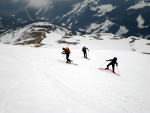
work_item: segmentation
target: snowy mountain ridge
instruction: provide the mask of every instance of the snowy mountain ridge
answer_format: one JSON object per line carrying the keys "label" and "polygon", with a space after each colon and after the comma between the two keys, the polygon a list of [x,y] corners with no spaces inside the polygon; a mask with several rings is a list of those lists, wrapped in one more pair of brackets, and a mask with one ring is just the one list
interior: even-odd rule
{"label": "snowy mountain ridge", "polygon": [[[149,31],[150,29],[149,17],[150,9],[150,2],[147,0],[115,0],[116,1],[108,0],[76,0],[71,2],[69,1],[63,1],[59,0],[59,1],[52,0],[47,6],[43,7],[36,8],[30,7],[26,7],[21,10],[16,8],[17,12],[13,13],[9,16],[4,13],[0,16],[0,33],[2,33],[10,29],[14,29],[17,27],[22,26],[39,21],[47,21],[53,23],[57,23],[57,24],[73,30],[80,31],[91,34],[96,33],[111,33],[116,35],[128,37],[131,36],[141,37],[145,39],[150,39]],[[22,5],[18,3],[20,6]],[[13,5],[15,4],[10,4]]]}
{"label": "snowy mountain ridge", "polygon": [[[20,45],[36,47],[51,47],[56,48],[68,45],[69,47],[76,48],[82,48],[82,46],[87,46],[93,49],[110,49],[110,46],[115,47],[117,51],[118,50],[125,50],[141,52],[147,54],[149,54],[150,52],[150,41],[145,39],[141,39],[140,37],[135,37],[133,36],[126,38],[111,34],[112,33],[97,33],[93,34],[83,35],[78,32],[72,31],[64,28],[60,26],[55,25],[48,22],[38,22],[31,24],[21,28],[20,27],[15,30],[9,30],[11,31],[5,33],[0,36],[0,43],[7,44],[16,45]],[[92,44],[88,43],[85,43],[89,41]],[[94,43],[94,47],[93,45]]]}
{"label": "snowy mountain ridge", "polygon": [[[24,41],[26,42],[29,41],[29,44],[35,44],[37,43],[35,42],[39,40],[38,44],[39,43],[43,40],[42,39],[46,38],[46,34],[49,34],[53,32],[57,33],[63,36],[63,35],[71,33],[73,31],[64,28],[60,26],[55,25],[48,22],[42,22],[36,23],[38,22],[31,24],[30,24],[23,27],[19,27],[15,30],[11,30],[6,32],[2,34],[1,34],[0,38],[2,43],[9,44],[15,44],[13,45],[20,44],[25,44]],[[78,32],[74,32],[77,33],[78,35]],[[31,43],[30,42],[31,40]]]}

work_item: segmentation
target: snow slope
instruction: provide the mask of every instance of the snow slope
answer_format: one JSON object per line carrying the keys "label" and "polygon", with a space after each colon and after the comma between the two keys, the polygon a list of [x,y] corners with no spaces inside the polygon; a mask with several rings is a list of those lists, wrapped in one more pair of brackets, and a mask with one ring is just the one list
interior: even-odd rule
{"label": "snow slope", "polygon": [[[150,111],[150,69],[149,71],[150,64],[150,60],[149,55],[147,55],[132,51],[128,51],[128,47],[121,50],[121,45],[117,45],[120,46],[120,50],[110,45],[110,48],[105,49],[101,49],[102,45],[99,47],[92,42],[87,41],[82,43],[84,44],[86,43],[89,47],[90,51],[89,51],[91,60],[87,60],[82,58],[83,57],[82,52],[80,46],[70,46],[71,52],[70,58],[76,63],[78,63],[78,66],[72,65],[57,61],[60,60],[64,60],[63,56],[60,54],[62,50],[58,47],[41,48],[34,48],[22,46],[17,46],[0,44],[0,52],[1,50],[0,60],[0,113],[149,113]],[[116,72],[121,74],[121,76],[118,76],[106,71],[99,70],[98,67],[106,67],[107,61],[104,65],[105,60],[109,59],[114,57],[114,56],[118,57],[118,64],[119,62],[118,71],[116,68]]]}

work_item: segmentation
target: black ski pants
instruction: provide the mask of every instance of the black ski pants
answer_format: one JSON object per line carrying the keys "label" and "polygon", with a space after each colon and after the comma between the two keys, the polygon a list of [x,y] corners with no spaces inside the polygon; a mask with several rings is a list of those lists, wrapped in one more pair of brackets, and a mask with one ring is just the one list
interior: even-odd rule
{"label": "black ski pants", "polygon": [[112,70],[114,73],[115,67],[115,63],[111,62],[107,65],[107,67],[108,69],[111,64],[112,66]]}
{"label": "black ski pants", "polygon": [[69,62],[70,61],[69,56],[69,54],[66,54],[66,60]]}
{"label": "black ski pants", "polygon": [[84,51],[83,50],[84,58],[87,58],[87,53],[88,52]]}

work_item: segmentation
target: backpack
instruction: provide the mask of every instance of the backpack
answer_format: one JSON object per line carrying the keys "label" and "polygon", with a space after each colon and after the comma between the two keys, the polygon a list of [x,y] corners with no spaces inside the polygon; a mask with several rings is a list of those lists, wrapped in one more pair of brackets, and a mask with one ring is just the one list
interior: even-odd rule
{"label": "backpack", "polygon": [[70,55],[71,51],[70,50],[67,46],[66,49]]}

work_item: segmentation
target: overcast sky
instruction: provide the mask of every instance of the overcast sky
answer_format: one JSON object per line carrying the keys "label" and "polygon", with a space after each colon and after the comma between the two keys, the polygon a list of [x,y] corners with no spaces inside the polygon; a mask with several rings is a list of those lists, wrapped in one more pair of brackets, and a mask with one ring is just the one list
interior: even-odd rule
{"label": "overcast sky", "polygon": [[74,0],[10,0],[15,3],[22,2],[23,2],[27,4],[27,6],[35,8],[44,7],[46,6],[53,1],[76,1]]}
{"label": "overcast sky", "polygon": [[[44,8],[49,5],[50,5],[52,1],[62,2],[67,2],[76,3],[84,1],[85,0],[0,0],[0,16],[3,15],[10,15],[14,14],[21,9],[32,8],[34,8],[38,9],[44,7]],[[64,5],[66,3],[62,4]]]}

